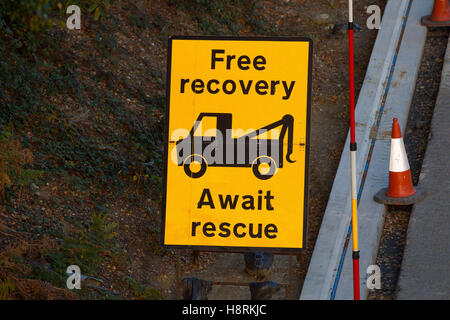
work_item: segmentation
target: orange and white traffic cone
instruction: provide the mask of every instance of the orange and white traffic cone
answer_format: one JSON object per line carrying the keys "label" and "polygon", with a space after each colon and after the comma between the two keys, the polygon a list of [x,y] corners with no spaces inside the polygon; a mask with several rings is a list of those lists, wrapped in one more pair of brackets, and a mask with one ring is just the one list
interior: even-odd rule
{"label": "orange and white traffic cone", "polygon": [[389,175],[389,187],[381,190],[375,195],[374,200],[380,203],[390,205],[407,205],[419,202],[426,196],[426,192],[420,188],[415,188],[412,183],[412,179],[411,172],[399,124],[397,118],[393,118],[391,141]]}
{"label": "orange and white traffic cone", "polygon": [[435,0],[433,10],[431,16],[426,16],[422,17],[422,24],[431,27],[445,27],[450,26],[450,7],[449,0]]}

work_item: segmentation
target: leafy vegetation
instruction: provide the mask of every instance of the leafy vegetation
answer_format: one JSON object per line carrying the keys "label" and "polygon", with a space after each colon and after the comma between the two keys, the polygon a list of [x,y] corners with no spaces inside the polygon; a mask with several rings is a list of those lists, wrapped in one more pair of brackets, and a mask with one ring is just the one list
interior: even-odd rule
{"label": "leafy vegetation", "polygon": [[[92,85],[81,82],[75,56],[69,50],[60,48],[56,40],[64,36],[64,31],[59,30],[40,36],[27,35],[27,39],[17,39],[3,21],[6,32],[0,44],[0,83],[3,89],[0,93],[0,130],[11,124],[18,132],[27,133],[21,136],[24,145],[35,150],[35,161],[31,168],[55,174],[82,176],[87,183],[98,182],[121,188],[122,182],[117,176],[127,177],[142,169],[142,164],[148,159],[155,158],[153,174],[159,173],[159,147],[162,140],[162,122],[158,120],[145,124],[142,119],[130,114],[121,100],[117,99],[110,90],[98,91],[95,83],[104,81],[98,64],[99,79],[94,76]],[[90,128],[65,112],[49,97],[58,95],[72,98],[75,103],[89,107],[92,113],[102,114]],[[142,102],[152,107],[163,109],[164,99],[154,98]],[[111,39],[98,40],[98,52],[108,51]],[[122,94],[132,97],[139,93],[129,92],[134,89],[127,87]],[[122,131],[117,131],[108,124],[113,120]],[[89,99],[83,96],[83,91],[91,93]],[[113,74],[107,74],[108,79],[112,78]]]}
{"label": "leafy vegetation", "polygon": [[74,4],[79,6],[93,15],[96,21],[106,17],[111,4],[111,0],[36,0],[32,1],[26,0],[2,0],[2,5],[0,11],[0,15],[14,31],[20,34],[30,32],[34,32],[46,30],[50,28],[64,25],[63,21],[60,17],[68,6]]}
{"label": "leafy vegetation", "polygon": [[11,27],[18,32],[26,32],[30,31],[33,32],[52,27],[57,23],[51,16],[52,9],[56,8],[56,1],[52,0],[38,0],[34,1],[22,0],[3,0],[1,10],[0,12],[2,16]]}
{"label": "leafy vegetation", "polygon": [[0,132],[0,200],[6,200],[6,189],[15,186],[28,186],[32,181],[42,177],[43,172],[38,170],[28,169],[23,168],[24,165],[32,163],[32,155],[29,150],[23,149],[21,147],[19,141],[15,140],[12,133],[8,131]]}
{"label": "leafy vegetation", "polygon": [[[116,236],[117,224],[109,221],[107,212],[98,211],[93,214],[91,219],[86,226],[79,224],[77,226],[63,227],[61,231],[60,240],[56,243],[46,240],[36,247],[32,241],[23,242],[19,245],[11,247],[0,254],[0,298],[7,299],[18,294],[16,284],[20,282],[25,286],[37,283],[29,280],[43,281],[55,288],[64,288],[67,280],[66,268],[70,265],[78,265],[84,275],[98,274],[101,262],[108,261],[116,265],[126,264],[123,252],[117,243]],[[102,297],[87,290],[82,290],[77,293],[81,299],[88,296],[97,298]],[[157,294],[158,290],[153,290],[153,294]]]}
{"label": "leafy vegetation", "polygon": [[95,274],[98,266],[102,260],[120,253],[120,249],[115,241],[117,224],[112,222],[108,222],[108,214],[100,211],[93,214],[92,218],[87,227],[79,226],[71,231],[65,230],[62,234],[62,244],[45,253],[46,260],[50,262],[51,270],[55,271],[57,274],[64,275],[62,284],[64,285],[66,278],[65,273],[68,265],[78,265],[85,274]]}
{"label": "leafy vegetation", "polygon": [[[90,290],[74,293],[65,289],[67,265],[79,265],[83,274],[101,278],[104,272],[125,286],[128,296],[139,299],[163,299],[163,295],[156,289],[132,278],[126,271],[129,266],[122,244],[134,237],[119,232],[118,213],[123,206],[134,213],[126,223],[144,234],[146,248],[151,254],[162,256],[168,253],[159,243],[160,231],[158,209],[161,203],[165,93],[165,64],[157,50],[163,49],[168,35],[179,33],[180,25],[176,19],[169,20],[165,12],[151,9],[149,1],[140,1],[140,7],[134,2],[102,0],[3,0],[0,9],[0,146],[0,299],[33,299],[118,298],[121,294]],[[261,4],[255,0],[208,1],[192,0],[171,2],[167,0],[164,5],[192,20],[199,34],[238,34],[242,32],[266,34],[272,29],[261,14]],[[65,29],[66,9],[72,3],[82,8],[83,26],[82,33]],[[99,205],[109,200],[116,203],[115,216]],[[108,267],[114,266],[114,274]]]}

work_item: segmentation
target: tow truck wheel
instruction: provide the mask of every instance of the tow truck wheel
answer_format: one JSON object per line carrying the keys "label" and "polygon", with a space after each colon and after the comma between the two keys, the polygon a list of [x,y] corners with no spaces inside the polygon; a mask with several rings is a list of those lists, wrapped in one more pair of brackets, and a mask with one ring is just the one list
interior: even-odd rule
{"label": "tow truck wheel", "polygon": [[186,158],[184,162],[184,170],[187,176],[193,178],[199,178],[205,174],[207,167],[206,161],[200,156],[198,155],[191,155]]}
{"label": "tow truck wheel", "polygon": [[265,180],[269,179],[276,173],[277,169],[276,162],[275,164],[274,160],[268,157],[260,157],[253,163],[252,168],[254,174],[258,179]]}

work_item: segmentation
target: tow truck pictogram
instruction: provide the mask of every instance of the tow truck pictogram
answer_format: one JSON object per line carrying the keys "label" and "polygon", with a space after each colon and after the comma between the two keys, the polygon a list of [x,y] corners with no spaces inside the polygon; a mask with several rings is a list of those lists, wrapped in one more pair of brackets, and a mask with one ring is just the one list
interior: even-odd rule
{"label": "tow truck pictogram", "polygon": [[[251,167],[254,174],[258,179],[265,180],[270,179],[284,164],[283,157],[285,144],[284,139],[287,133],[287,143],[286,162],[293,163],[296,161],[290,159],[293,151],[293,139],[294,119],[292,115],[286,114],[280,120],[241,136],[237,138],[232,138],[232,114],[228,113],[200,113],[191,130],[188,136],[180,140],[176,141],[176,148],[178,165],[183,166],[186,174],[192,178],[200,178],[205,174],[207,167]],[[216,126],[215,130],[216,136],[210,136],[196,135],[196,131],[204,120],[209,119],[215,120]],[[282,127],[277,139],[261,138],[260,136],[280,126]],[[217,152],[217,148],[221,148],[221,153]],[[217,138],[218,134],[221,134],[221,139]]]}

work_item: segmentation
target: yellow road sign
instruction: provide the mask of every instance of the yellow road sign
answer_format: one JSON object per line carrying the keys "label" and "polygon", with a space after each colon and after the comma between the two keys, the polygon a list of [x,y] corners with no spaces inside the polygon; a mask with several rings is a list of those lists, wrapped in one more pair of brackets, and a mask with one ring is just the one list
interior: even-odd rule
{"label": "yellow road sign", "polygon": [[163,212],[163,244],[169,246],[186,246],[201,250],[241,250],[246,248],[290,252],[305,248],[308,187],[308,174],[312,41],[304,38],[276,38],[188,37],[180,36],[169,39],[168,57],[165,162]]}

